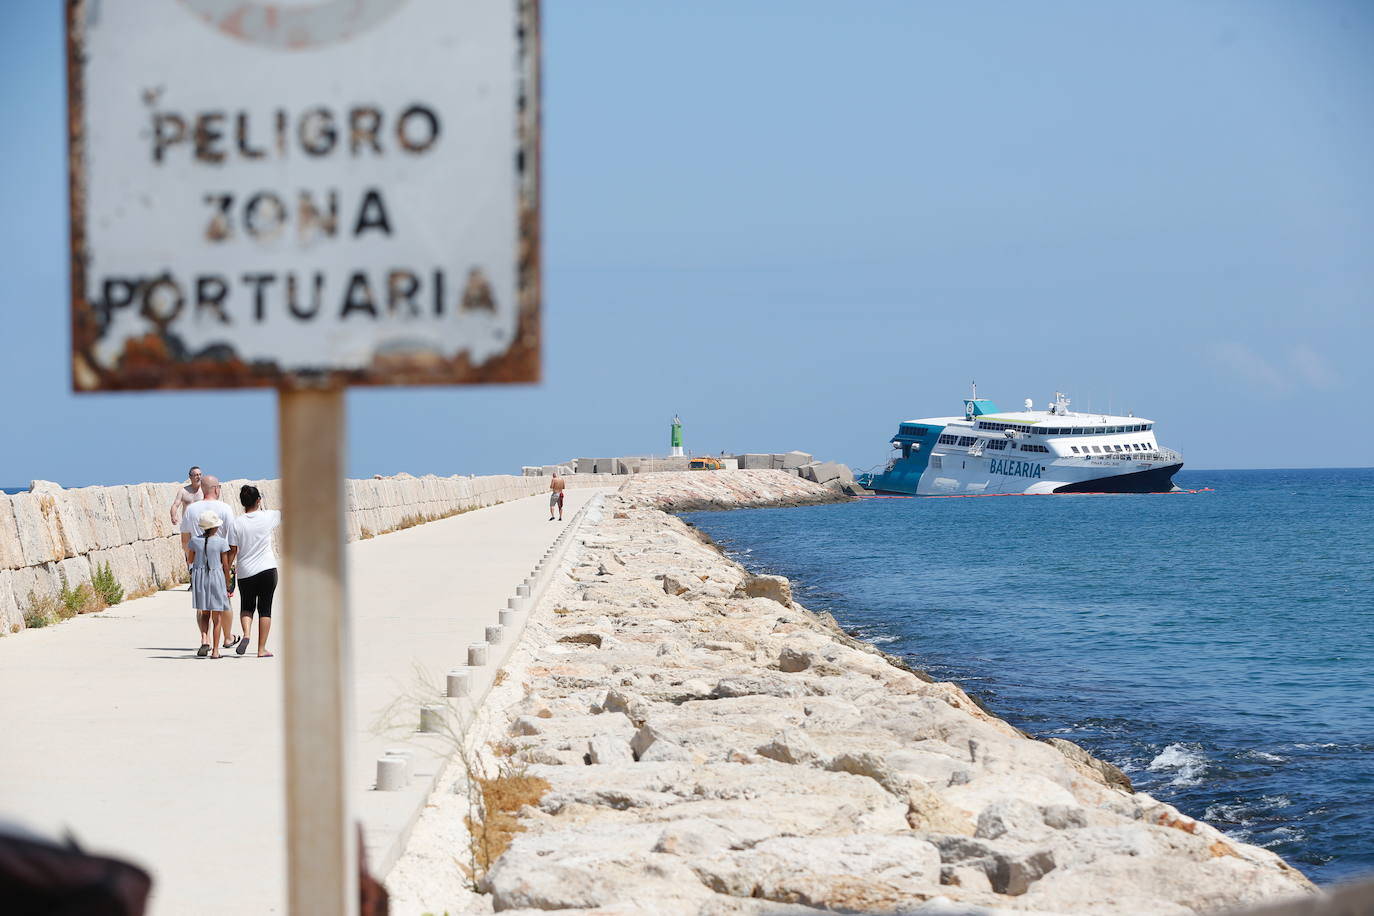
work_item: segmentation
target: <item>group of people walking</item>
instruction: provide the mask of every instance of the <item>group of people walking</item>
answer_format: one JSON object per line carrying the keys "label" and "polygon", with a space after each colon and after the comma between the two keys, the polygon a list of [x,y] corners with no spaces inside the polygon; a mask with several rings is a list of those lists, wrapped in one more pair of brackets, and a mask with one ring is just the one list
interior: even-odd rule
{"label": "group of people walking", "polygon": [[[240,656],[247,651],[255,613],[258,620],[257,656],[264,659],[273,655],[266,647],[271,625],[273,599],[277,584],[277,561],[273,544],[273,531],[280,523],[280,511],[264,508],[262,493],[253,485],[243,485],[238,493],[242,511],[238,514],[221,499],[221,482],[213,476],[203,474],[198,466],[190,468],[187,483],[179,489],[170,509],[173,524],[178,524],[191,581],[190,590],[200,636],[199,657],[220,658],[222,650],[233,650]],[[234,637],[232,599],[236,590],[240,592],[240,634]]]}

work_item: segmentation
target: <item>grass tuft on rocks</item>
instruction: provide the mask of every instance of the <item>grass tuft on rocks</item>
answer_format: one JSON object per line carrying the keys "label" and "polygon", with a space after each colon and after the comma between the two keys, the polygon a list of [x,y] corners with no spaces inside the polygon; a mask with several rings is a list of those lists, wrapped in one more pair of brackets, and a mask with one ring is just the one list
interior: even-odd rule
{"label": "grass tuft on rocks", "polygon": [[[434,514],[421,512],[403,516],[396,525],[374,532],[365,526],[360,529],[359,540],[365,540],[379,535],[386,534],[453,517],[482,508],[478,506],[469,506],[447,510]],[[497,501],[491,505],[501,505],[504,501]]]}
{"label": "grass tuft on rocks", "polygon": [[61,589],[57,601],[56,614],[59,619],[65,620],[80,614],[94,613],[102,610],[106,607],[99,595],[90,584],[82,582],[73,589],[65,585]]}
{"label": "grass tuft on rocks", "polygon": [[55,596],[47,595],[41,596],[31,590],[28,594],[28,606],[24,613],[25,626],[29,628],[40,628],[45,627],[57,621],[59,602]]}
{"label": "grass tuft on rocks", "polygon": [[[483,893],[483,881],[488,871],[522,828],[517,815],[524,805],[536,805],[553,787],[544,779],[527,775],[528,764],[514,759],[517,745],[504,739],[482,745],[469,730],[476,712],[468,698],[464,714],[451,707],[439,718],[437,737],[448,745],[462,771],[452,790],[465,798],[467,810],[463,820],[469,834],[469,844],[453,861],[475,893]],[[421,707],[443,696],[437,677],[416,665],[414,687],[387,706],[371,726],[374,734],[411,735]]]}
{"label": "grass tuft on rocks", "polygon": [[105,606],[112,606],[122,602],[124,595],[123,587],[119,584],[112,571],[110,563],[106,563],[97,566],[91,584],[96,594]]}
{"label": "grass tuft on rocks", "polygon": [[131,600],[150,596],[168,587],[162,582],[157,582],[144,578],[137,587],[123,597],[127,600]]}
{"label": "grass tuft on rocks", "polygon": [[515,835],[523,829],[517,816],[520,809],[527,805],[534,806],[552,789],[550,783],[542,778],[515,771],[502,773],[493,778],[476,777],[476,783],[480,793],[481,820],[476,820],[470,813],[466,819],[469,832],[472,837],[476,863],[480,873],[485,874],[495,862],[509,847]]}

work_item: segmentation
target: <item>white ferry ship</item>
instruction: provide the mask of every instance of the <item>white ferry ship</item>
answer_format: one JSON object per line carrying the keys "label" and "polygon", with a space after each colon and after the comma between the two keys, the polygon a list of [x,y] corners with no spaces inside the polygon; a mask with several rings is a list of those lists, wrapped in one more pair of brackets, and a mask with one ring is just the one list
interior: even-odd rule
{"label": "white ferry ship", "polygon": [[896,452],[882,473],[859,475],[858,483],[879,494],[946,495],[1084,493],[1148,493],[1172,491],[1172,477],[1183,465],[1182,455],[1157,444],[1154,421],[1138,417],[1080,413],[1069,410],[1070,400],[1061,393],[1043,410],[1035,410],[1029,398],[1022,411],[1002,412],[989,400],[977,397],[976,386],[972,397],[964,399],[965,415],[902,421],[891,443]]}

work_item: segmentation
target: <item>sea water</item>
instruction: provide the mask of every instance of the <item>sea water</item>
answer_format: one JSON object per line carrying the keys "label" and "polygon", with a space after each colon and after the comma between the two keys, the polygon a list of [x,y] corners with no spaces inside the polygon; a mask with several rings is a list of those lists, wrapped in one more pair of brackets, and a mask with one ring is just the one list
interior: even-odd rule
{"label": "sea water", "polygon": [[1069,738],[1122,768],[1141,789],[1245,841],[1271,849],[1323,884],[1374,871],[1374,470],[1184,471],[1175,483],[1199,493],[879,499],[808,508],[687,514],[747,568],[790,576],[797,599],[936,677],[957,682],[1005,719],[1037,735]]}

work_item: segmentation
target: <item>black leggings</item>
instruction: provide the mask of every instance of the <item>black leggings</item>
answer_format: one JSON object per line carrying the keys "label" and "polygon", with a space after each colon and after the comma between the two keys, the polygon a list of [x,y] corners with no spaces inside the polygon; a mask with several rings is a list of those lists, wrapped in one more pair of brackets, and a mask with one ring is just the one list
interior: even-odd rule
{"label": "black leggings", "polygon": [[271,618],[273,598],[278,579],[277,569],[273,568],[249,577],[238,580],[238,587],[241,597],[241,608],[240,615],[251,617],[256,609],[259,618]]}

